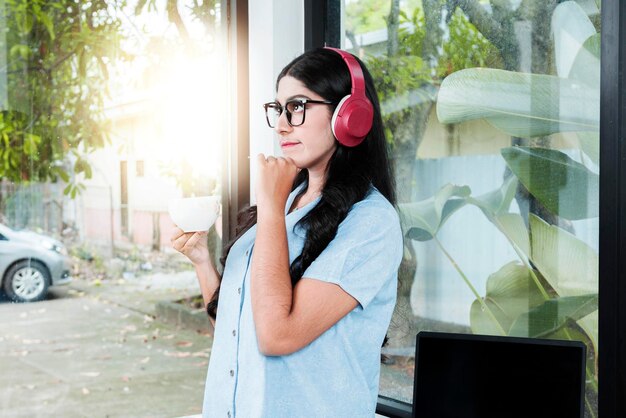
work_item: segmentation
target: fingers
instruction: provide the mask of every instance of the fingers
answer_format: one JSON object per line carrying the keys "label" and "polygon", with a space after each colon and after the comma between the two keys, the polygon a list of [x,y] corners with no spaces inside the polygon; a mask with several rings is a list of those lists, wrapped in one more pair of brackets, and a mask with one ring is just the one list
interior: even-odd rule
{"label": "fingers", "polygon": [[263,154],[262,153],[257,156],[257,160],[259,164],[260,167],[265,167],[274,163],[278,162],[278,161],[283,159],[283,158],[271,156],[267,156],[267,157]]}
{"label": "fingers", "polygon": [[186,241],[183,245],[180,251],[181,253],[186,254],[189,250],[193,249],[198,242],[201,236],[201,234],[197,233],[193,233]]}
{"label": "fingers", "polygon": [[197,244],[200,239],[205,239],[209,231],[193,232],[184,233],[179,227],[175,227],[172,232],[170,240],[173,248],[180,252],[184,254],[191,249]]}
{"label": "fingers", "polygon": [[177,226],[174,226],[171,231],[170,236],[170,241],[173,245],[178,238],[184,234],[185,234],[184,231]]}
{"label": "fingers", "polygon": [[192,234],[190,233],[183,233],[183,234],[176,237],[172,237],[171,242],[174,249],[180,252],[182,252],[182,250],[190,238]]}
{"label": "fingers", "polygon": [[261,167],[265,166],[269,163],[277,162],[277,158],[273,156],[268,156],[266,157],[263,153],[259,153],[257,157],[257,161]]}
{"label": "fingers", "polygon": [[[276,163],[280,165],[285,165],[286,162],[288,166],[289,165],[296,166],[296,165],[293,159],[289,157],[276,157],[271,155],[266,157],[263,153],[257,154],[257,161],[260,166],[267,166]],[[301,170],[296,167],[299,172]]]}
{"label": "fingers", "polygon": [[266,193],[273,199],[277,194],[280,198],[284,193],[286,188],[290,188],[294,179],[298,172],[298,168],[295,164],[293,160],[282,157],[266,156],[260,153],[257,158],[258,164],[258,176],[256,184],[257,196],[261,193]]}
{"label": "fingers", "polygon": [[257,155],[257,161],[260,163],[280,162],[288,162],[295,165],[295,163],[291,157],[278,157],[270,155],[269,154],[266,158],[265,154],[261,153]]}

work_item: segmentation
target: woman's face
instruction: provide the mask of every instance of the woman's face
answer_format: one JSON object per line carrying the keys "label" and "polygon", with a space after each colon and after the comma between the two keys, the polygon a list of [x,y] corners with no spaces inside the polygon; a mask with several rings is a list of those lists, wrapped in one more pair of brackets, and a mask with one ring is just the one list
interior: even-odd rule
{"label": "woman's face", "polygon": [[[303,124],[298,126],[292,126],[288,123],[286,113],[284,109],[277,122],[274,129],[278,133],[283,156],[292,158],[298,168],[305,168],[311,171],[325,171],[327,165],[337,146],[330,124],[332,114],[330,105],[307,103],[305,111],[305,120]],[[302,82],[290,76],[285,76],[279,81],[276,101],[284,107],[286,102],[295,99],[325,100],[320,96],[307,88]]]}

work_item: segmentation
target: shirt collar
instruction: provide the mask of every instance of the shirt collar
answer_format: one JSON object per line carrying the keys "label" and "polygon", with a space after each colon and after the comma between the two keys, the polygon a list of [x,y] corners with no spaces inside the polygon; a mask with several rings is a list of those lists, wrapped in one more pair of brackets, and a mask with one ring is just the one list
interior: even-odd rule
{"label": "shirt collar", "polygon": [[311,209],[318,203],[322,196],[318,196],[313,200],[297,210],[289,213],[289,209],[290,209],[296,197],[305,186],[305,183],[303,182],[294,189],[290,194],[287,200],[285,207],[285,216],[294,215],[297,213],[303,214],[307,212]]}

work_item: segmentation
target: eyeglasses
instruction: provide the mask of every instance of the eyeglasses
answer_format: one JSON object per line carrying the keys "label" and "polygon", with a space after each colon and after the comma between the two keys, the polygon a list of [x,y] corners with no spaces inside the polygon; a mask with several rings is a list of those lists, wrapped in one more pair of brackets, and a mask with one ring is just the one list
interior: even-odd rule
{"label": "eyeglasses", "polygon": [[279,118],[284,110],[286,114],[287,120],[290,126],[299,126],[303,124],[305,120],[306,106],[308,104],[323,104],[330,105],[335,104],[335,102],[327,101],[304,99],[295,99],[286,102],[284,108],[279,102],[273,102],[265,103],[263,106],[265,110],[267,122],[270,128],[274,128],[276,125]]}

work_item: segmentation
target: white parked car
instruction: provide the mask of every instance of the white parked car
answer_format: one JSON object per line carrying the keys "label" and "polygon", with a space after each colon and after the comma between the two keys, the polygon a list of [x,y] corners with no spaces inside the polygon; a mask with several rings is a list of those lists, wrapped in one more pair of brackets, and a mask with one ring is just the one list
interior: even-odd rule
{"label": "white parked car", "polygon": [[19,231],[13,230],[0,223],[0,289],[5,293],[7,297],[16,302],[28,302],[41,300],[46,297],[49,287],[66,284],[71,281],[70,262],[66,249],[61,242],[47,236],[28,231]]}

